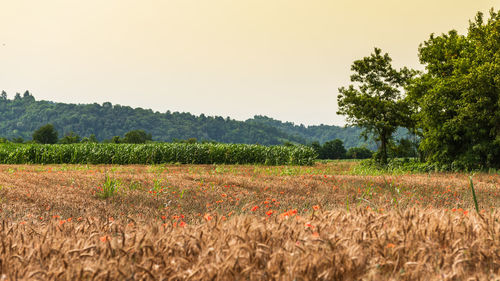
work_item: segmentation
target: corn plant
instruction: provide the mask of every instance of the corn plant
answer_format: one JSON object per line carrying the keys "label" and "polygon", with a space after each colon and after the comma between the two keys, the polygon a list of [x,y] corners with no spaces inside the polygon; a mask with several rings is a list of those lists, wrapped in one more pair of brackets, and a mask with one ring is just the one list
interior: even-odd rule
{"label": "corn plant", "polygon": [[153,194],[157,198],[160,193],[163,192],[163,187],[162,180],[158,179],[155,179],[153,183],[153,185],[149,192]]}
{"label": "corn plant", "polygon": [[99,188],[98,186],[96,194],[99,198],[104,199],[106,199],[115,195],[118,191],[121,185],[121,182],[117,179],[112,178],[107,175],[106,174],[104,183]]}
{"label": "corn plant", "polygon": [[134,181],[130,182],[129,186],[129,190],[136,190],[140,189],[142,185],[141,186],[141,182],[137,181]]}
{"label": "corn plant", "polygon": [[81,143],[83,144],[57,144],[53,145],[33,144],[0,144],[0,164],[124,164],[161,164],[170,163],[193,164],[254,164],[277,165],[313,165],[316,158],[316,152],[311,148],[303,146],[270,146],[239,144],[200,144],[166,143],[132,144]]}

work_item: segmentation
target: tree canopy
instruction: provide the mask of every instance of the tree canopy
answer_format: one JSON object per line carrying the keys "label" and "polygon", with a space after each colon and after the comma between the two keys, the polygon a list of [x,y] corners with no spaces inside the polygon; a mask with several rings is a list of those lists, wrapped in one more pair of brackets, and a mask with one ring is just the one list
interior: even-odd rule
{"label": "tree canopy", "polygon": [[412,102],[416,113],[414,117],[417,121],[422,140],[420,148],[427,160],[438,163],[449,169],[471,169],[485,167],[500,167],[500,15],[492,10],[489,18],[486,22],[482,13],[478,13],[474,21],[471,21],[466,35],[460,35],[454,30],[439,36],[433,35],[419,47],[419,56],[421,63],[425,65],[425,72],[413,81],[409,87],[409,97]]}
{"label": "tree canopy", "polygon": [[81,137],[73,132],[68,132],[64,137],[59,140],[59,143],[64,144],[66,144],[79,143],[81,139],[79,138]]}
{"label": "tree canopy", "polygon": [[28,92],[17,95],[15,99],[8,99],[6,92],[3,99],[0,93],[0,136],[12,140],[31,140],[33,131],[50,122],[60,135],[64,136],[72,132],[81,137],[83,141],[102,141],[119,142],[123,141],[117,136],[124,136],[127,132],[135,130],[143,130],[151,134],[154,141],[163,141],[186,140],[194,137],[201,142],[212,141],[227,143],[241,143],[271,145],[281,144],[286,142],[306,144],[315,141],[322,143],[337,138],[341,139],[346,147],[366,145],[371,148],[373,144],[367,143],[360,138],[360,129],[326,125],[312,126],[296,125],[290,122],[283,122],[264,116],[256,116],[243,122],[218,116],[193,115],[189,113],[173,112],[168,111],[164,113],[156,112],[148,109],[136,108],[114,104],[108,102],[101,104],[74,104],[58,103],[47,101],[38,101]]}
{"label": "tree canopy", "polygon": [[412,122],[410,116],[410,107],[408,103],[404,98],[402,89],[410,80],[415,74],[415,72],[405,67],[399,70],[394,69],[391,64],[392,59],[387,53],[383,54],[381,49],[375,48],[371,55],[360,60],[355,60],[350,69],[355,73],[350,77],[353,84],[348,87],[343,87],[339,88],[338,103],[339,109],[337,114],[341,114],[346,115],[348,124],[354,126],[358,126],[364,129],[363,135],[366,137],[370,135],[379,143],[378,161],[382,163],[387,163],[387,153],[389,142],[392,138],[398,127],[412,127]]}
{"label": "tree canopy", "polygon": [[148,141],[152,141],[152,135],[147,133],[143,130],[132,130],[134,131],[127,132],[124,137],[123,142],[126,143],[134,143],[136,144],[145,143]]}
{"label": "tree canopy", "polygon": [[365,147],[351,147],[346,153],[346,158],[353,159],[367,159],[372,157],[373,153],[374,152],[370,150]]}
{"label": "tree canopy", "polygon": [[35,142],[43,144],[53,144],[57,143],[58,139],[58,132],[53,128],[55,127],[51,124],[46,124],[38,129],[34,132],[32,137]]}
{"label": "tree canopy", "polygon": [[340,139],[336,139],[324,143],[321,150],[320,151],[320,159],[344,159],[346,156],[346,150],[344,146],[342,141]]}

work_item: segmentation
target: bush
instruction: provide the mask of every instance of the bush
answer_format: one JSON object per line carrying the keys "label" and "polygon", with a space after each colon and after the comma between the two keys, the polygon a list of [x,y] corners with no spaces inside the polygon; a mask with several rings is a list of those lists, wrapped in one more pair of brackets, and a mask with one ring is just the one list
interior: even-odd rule
{"label": "bush", "polygon": [[373,155],[373,151],[365,147],[352,147],[347,151],[346,156],[349,159],[367,159],[372,157]]}

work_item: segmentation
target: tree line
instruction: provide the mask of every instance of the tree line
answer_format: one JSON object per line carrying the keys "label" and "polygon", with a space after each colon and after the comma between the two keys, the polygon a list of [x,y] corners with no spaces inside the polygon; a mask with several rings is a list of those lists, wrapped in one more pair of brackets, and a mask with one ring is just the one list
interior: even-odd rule
{"label": "tree line", "polygon": [[100,142],[111,139],[116,136],[123,136],[128,132],[134,130],[143,130],[151,134],[153,140],[164,142],[194,138],[200,141],[210,142],[276,145],[288,142],[299,144],[309,144],[315,141],[322,143],[337,138],[341,139],[347,148],[361,146],[365,146],[373,150],[376,146],[371,140],[360,139],[360,128],[345,128],[327,125],[311,126],[298,125],[288,122],[283,122],[263,116],[256,116],[245,121],[239,121],[218,116],[193,115],[189,113],[167,111],[162,113],[148,109],[134,108],[106,102],[102,104],[70,104],[36,100],[28,90],[22,94],[18,93],[11,99],[4,90],[0,96],[0,136],[14,142],[29,141],[34,131],[44,125],[51,123],[62,137],[73,132],[83,138],[95,137]]}
{"label": "tree line", "polygon": [[[325,142],[323,145],[316,141],[309,145],[316,153],[318,159],[366,159],[372,157],[373,151],[365,147],[352,147],[347,150],[344,146],[343,141],[339,139]],[[52,144],[65,144],[88,143],[100,143],[93,134],[88,137],[81,138],[77,133],[70,132],[59,138],[58,132],[52,124],[47,124],[33,131],[32,140],[25,143]],[[111,143],[136,144],[153,143],[152,135],[142,130],[133,130],[126,133],[123,137],[117,136],[102,141],[102,143]],[[217,142],[211,141],[206,141],[200,142],[195,138],[191,138],[184,140],[174,139],[171,143],[183,143],[187,144],[208,143],[217,144]],[[4,138],[0,138],[0,143],[5,143],[10,142]],[[284,146],[296,146],[293,143],[287,142]],[[18,141],[18,143],[23,143],[23,141]],[[405,157],[410,155],[403,155]]]}
{"label": "tree line", "polygon": [[339,88],[338,103],[339,107],[338,114],[346,115],[349,125],[364,128],[363,135],[374,139],[378,144],[378,150],[375,156],[379,163],[386,164],[390,155],[390,148],[395,131],[401,127],[407,128],[416,141],[420,160],[435,164],[445,170],[465,170],[491,168],[500,168],[500,14],[492,9],[487,20],[482,13],[477,13],[475,19],[470,21],[467,34],[461,35],[454,30],[438,36],[431,34],[428,40],[421,44],[418,51],[419,60],[425,67],[425,71],[416,71],[405,67],[398,69],[392,68],[390,56],[377,47],[371,55],[353,62],[352,67],[351,85]]}

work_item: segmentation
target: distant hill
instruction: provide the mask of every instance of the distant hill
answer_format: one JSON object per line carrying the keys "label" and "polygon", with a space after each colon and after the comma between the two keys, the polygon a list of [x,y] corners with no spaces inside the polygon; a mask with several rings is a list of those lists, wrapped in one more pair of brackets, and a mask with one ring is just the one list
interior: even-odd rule
{"label": "distant hill", "polygon": [[344,146],[348,148],[365,145],[370,148],[374,148],[376,144],[371,141],[364,141],[360,136],[362,129],[355,127],[342,127],[331,125],[311,125],[313,126],[296,125],[290,122],[284,122],[265,116],[256,115],[253,119],[246,120],[245,122],[251,124],[265,124],[279,129],[289,135],[294,136],[308,140],[309,142],[313,141],[317,141],[322,144],[325,142],[335,139],[340,139],[344,142]]}
{"label": "distant hill", "polygon": [[[228,143],[257,143],[266,145],[281,144],[287,142],[306,144],[315,141],[322,143],[337,138],[343,140],[347,148],[364,144],[363,140],[359,138],[360,128],[346,128],[325,125],[313,126],[296,125],[289,122],[283,122],[264,116],[256,116],[245,121],[237,121],[229,118],[206,116],[202,114],[198,117],[189,113],[169,112],[161,113],[150,109],[134,108],[106,102],[102,104],[74,104],[58,103],[47,101],[37,101],[28,91],[22,95],[18,94],[12,99],[8,99],[4,91],[0,97],[0,136],[9,139],[20,137],[26,140],[31,140],[33,131],[43,125],[49,123],[53,124],[61,137],[72,131],[83,137],[87,137],[93,134],[101,141],[116,136],[122,136],[128,131],[140,129],[152,134],[153,140],[170,142],[175,139],[182,139],[195,138],[199,140],[214,141]],[[373,149],[373,143],[366,144]]]}

